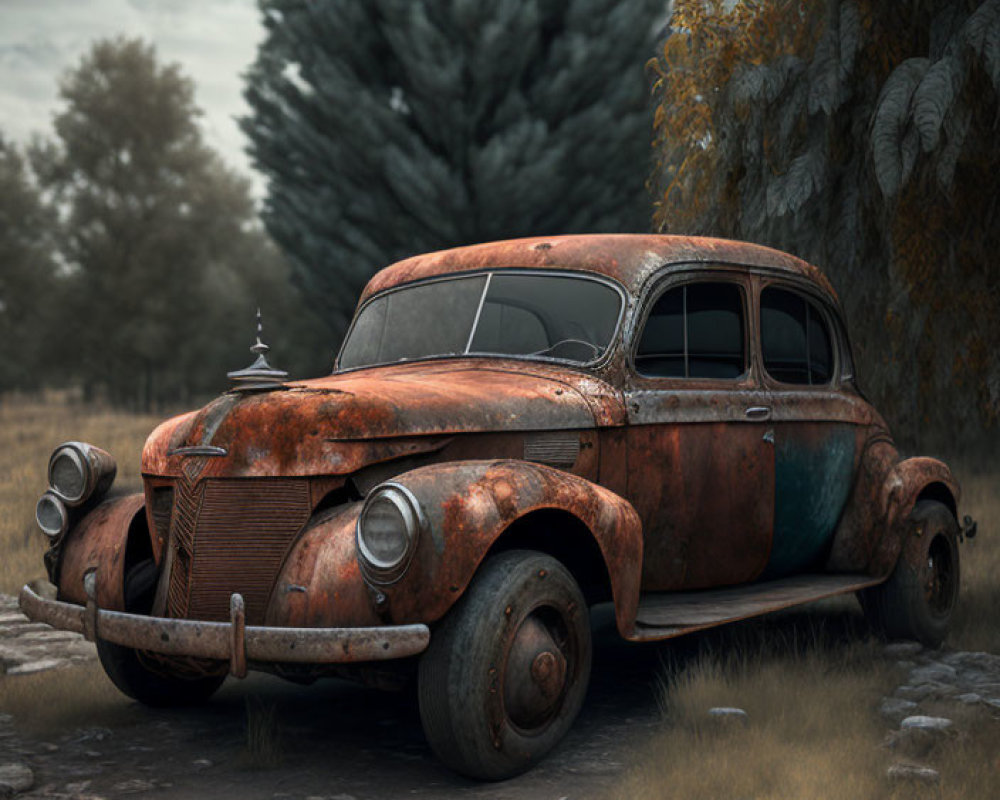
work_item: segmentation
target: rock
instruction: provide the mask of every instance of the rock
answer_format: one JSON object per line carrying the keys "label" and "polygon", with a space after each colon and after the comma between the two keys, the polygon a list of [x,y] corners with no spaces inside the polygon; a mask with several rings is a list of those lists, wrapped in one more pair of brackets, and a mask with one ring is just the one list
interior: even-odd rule
{"label": "rock", "polygon": [[918,704],[910,700],[892,697],[893,698],[884,698],[880,708],[880,714],[891,721],[898,723],[904,718],[911,715],[918,708]]}
{"label": "rock", "polygon": [[133,778],[114,785],[113,791],[123,794],[133,794],[149,792],[157,788],[157,784],[151,780],[139,778]]}
{"label": "rock", "polygon": [[979,703],[983,698],[978,694],[973,692],[971,693],[965,693],[957,696],[955,699],[960,702],[966,705],[973,705]]}
{"label": "rock", "polygon": [[984,702],[989,706],[996,709],[1000,710],[1000,698],[987,698]]}
{"label": "rock", "polygon": [[35,673],[63,666],[67,663],[64,659],[58,658],[47,658],[36,661],[29,662],[12,667],[7,670],[7,675],[30,674]]}
{"label": "rock", "polygon": [[7,790],[11,793],[22,792],[31,788],[34,783],[34,775],[31,769],[20,763],[14,762],[0,765],[0,795]]}
{"label": "rock", "polygon": [[920,686],[904,685],[897,688],[894,694],[899,697],[916,702],[923,700],[930,696],[934,692],[933,687],[927,684],[924,684]]}
{"label": "rock", "polygon": [[84,780],[79,782],[67,783],[65,786],[65,791],[72,795],[82,794],[88,790],[92,782],[91,780]]}
{"label": "rock", "polygon": [[885,746],[909,758],[924,758],[951,736],[953,723],[950,719],[917,715],[905,718],[902,722],[899,730],[891,734],[885,742]]}
{"label": "rock", "polygon": [[749,724],[749,716],[745,710],[734,707],[714,707],[709,709],[708,714],[713,719],[723,723],[736,722],[745,725]]}
{"label": "rock", "polygon": [[199,769],[211,768],[214,764],[211,760],[202,758],[203,759],[197,759],[192,762],[193,766]]}
{"label": "rock", "polygon": [[953,721],[946,718],[918,715],[908,717],[902,720],[900,727],[902,730],[915,729],[932,732],[944,732],[953,726]]}
{"label": "rock", "polygon": [[939,663],[933,663],[926,666],[916,668],[911,671],[909,677],[909,683],[914,684],[939,682],[946,683],[954,680],[958,677],[958,672],[956,668],[947,664]]}
{"label": "rock", "polygon": [[887,771],[887,776],[890,780],[903,781],[911,781],[925,783],[938,783],[940,780],[940,774],[935,770],[925,766],[913,764],[900,763],[891,765]]}
{"label": "rock", "polygon": [[922,645],[916,642],[894,642],[889,644],[885,645],[883,652],[890,658],[908,658],[919,654],[923,649]]}

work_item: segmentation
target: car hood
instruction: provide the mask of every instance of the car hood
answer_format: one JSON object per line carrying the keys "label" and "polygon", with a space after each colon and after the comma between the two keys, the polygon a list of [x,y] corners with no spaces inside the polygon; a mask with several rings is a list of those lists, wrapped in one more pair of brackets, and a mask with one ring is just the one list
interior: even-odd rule
{"label": "car hood", "polygon": [[620,397],[608,384],[584,373],[555,366],[493,361],[462,360],[403,364],[354,371],[312,380],[287,383],[281,390],[224,394],[200,410],[166,421],[153,432],[144,448],[142,468],[145,475],[177,475],[190,459],[206,459],[211,463],[206,473],[221,476],[257,476],[346,475],[370,464],[438,449],[451,436],[475,432],[583,429],[622,423],[623,413]]}

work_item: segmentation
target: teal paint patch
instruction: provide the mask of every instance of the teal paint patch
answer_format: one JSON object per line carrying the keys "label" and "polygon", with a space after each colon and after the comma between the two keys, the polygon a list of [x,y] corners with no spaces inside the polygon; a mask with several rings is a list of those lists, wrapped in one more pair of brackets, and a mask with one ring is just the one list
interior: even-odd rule
{"label": "teal paint patch", "polygon": [[851,425],[808,426],[809,431],[793,423],[784,431],[780,425],[776,431],[774,533],[771,554],[762,578],[776,578],[813,567],[826,551],[852,486],[855,443],[855,431]]}

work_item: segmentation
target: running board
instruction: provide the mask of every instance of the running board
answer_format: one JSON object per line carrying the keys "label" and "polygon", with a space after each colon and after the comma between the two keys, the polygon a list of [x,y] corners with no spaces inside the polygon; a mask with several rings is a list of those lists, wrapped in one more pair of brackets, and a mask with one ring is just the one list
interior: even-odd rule
{"label": "running board", "polygon": [[765,582],[718,589],[710,589],[691,592],[669,592],[647,593],[641,595],[633,634],[627,638],[636,641],[666,639],[727,623],[733,622],[833,596],[852,592],[882,583],[886,579],[854,574],[809,574]]}

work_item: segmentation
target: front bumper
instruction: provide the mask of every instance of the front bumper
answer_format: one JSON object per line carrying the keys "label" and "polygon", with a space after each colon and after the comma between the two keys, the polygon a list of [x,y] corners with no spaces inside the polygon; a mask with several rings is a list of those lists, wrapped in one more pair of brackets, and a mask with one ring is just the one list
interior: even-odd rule
{"label": "front bumper", "polygon": [[91,642],[97,638],[134,649],[170,655],[196,656],[230,662],[230,672],[237,677],[246,676],[248,662],[332,664],[366,662],[396,659],[418,654],[428,647],[430,636],[429,628],[422,624],[350,628],[306,628],[246,626],[243,599],[238,593],[231,596],[229,623],[155,617],[97,608],[91,579],[87,593],[89,603],[85,606],[42,598],[29,584],[22,588],[19,597],[20,608],[30,619],[82,634]]}

